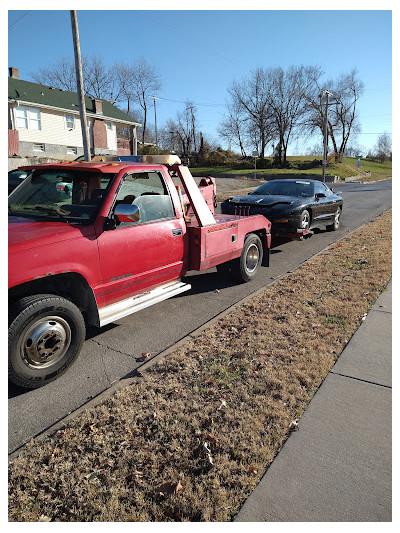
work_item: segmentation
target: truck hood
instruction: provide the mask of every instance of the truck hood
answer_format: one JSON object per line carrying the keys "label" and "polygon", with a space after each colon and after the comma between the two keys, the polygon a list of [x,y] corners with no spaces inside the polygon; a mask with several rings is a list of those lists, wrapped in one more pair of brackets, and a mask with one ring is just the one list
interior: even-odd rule
{"label": "truck hood", "polygon": [[37,247],[60,242],[84,236],[87,237],[94,234],[94,230],[93,226],[73,226],[63,222],[38,221],[35,219],[13,216],[9,216],[9,230],[8,237],[9,253],[12,253]]}
{"label": "truck hood", "polygon": [[298,197],[285,196],[277,195],[240,195],[238,196],[234,196],[230,198],[231,203],[243,205],[258,205],[268,207],[273,207],[279,205],[291,205],[300,200]]}

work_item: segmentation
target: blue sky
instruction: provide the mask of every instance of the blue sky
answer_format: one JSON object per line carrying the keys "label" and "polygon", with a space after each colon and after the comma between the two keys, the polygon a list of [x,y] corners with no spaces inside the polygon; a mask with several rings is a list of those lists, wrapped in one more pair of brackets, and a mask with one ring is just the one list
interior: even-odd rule
{"label": "blue sky", "polygon": [[[359,113],[363,131],[357,142],[367,149],[373,146],[379,133],[392,132],[391,114],[392,110],[392,50],[391,11],[342,10],[338,11],[270,11],[266,10],[232,11],[225,10],[183,11],[111,11],[78,10],[78,21],[82,54],[100,53],[108,66],[117,61],[131,62],[135,57],[142,56],[159,70],[164,85],[156,96],[166,99],[157,102],[157,121],[160,127],[167,118],[175,118],[177,112],[183,109],[185,100],[189,99],[198,105],[198,122],[201,130],[217,140],[217,128],[222,118],[227,97],[227,89],[233,80],[247,76],[253,68],[275,66],[287,67],[293,64],[320,65],[330,78],[357,67],[366,89],[359,103]],[[8,11],[8,65],[19,68],[21,78],[30,81],[32,73],[64,56],[73,56],[73,49],[69,10]],[[295,153],[315,143],[309,140],[298,146],[292,145],[290,152]]]}

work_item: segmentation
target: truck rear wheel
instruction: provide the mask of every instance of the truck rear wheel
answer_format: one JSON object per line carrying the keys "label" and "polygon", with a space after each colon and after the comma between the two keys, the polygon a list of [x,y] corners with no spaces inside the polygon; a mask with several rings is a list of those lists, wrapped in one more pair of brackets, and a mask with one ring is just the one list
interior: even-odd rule
{"label": "truck rear wheel", "polygon": [[240,257],[231,261],[231,271],[234,278],[241,282],[247,282],[252,280],[255,276],[262,262],[263,256],[263,247],[260,238],[255,234],[250,234],[245,238],[243,249]]}
{"label": "truck rear wheel", "polygon": [[24,298],[17,302],[10,311],[9,340],[9,378],[12,383],[27,389],[34,389],[42,386],[58,377],[72,364],[79,352],[85,338],[85,325],[83,317],[79,309],[67,299],[53,295],[42,294]]}

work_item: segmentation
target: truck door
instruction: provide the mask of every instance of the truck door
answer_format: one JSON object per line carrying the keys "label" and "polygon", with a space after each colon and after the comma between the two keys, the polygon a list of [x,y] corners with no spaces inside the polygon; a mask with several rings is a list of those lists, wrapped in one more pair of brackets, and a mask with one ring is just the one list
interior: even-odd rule
{"label": "truck door", "polygon": [[184,260],[184,235],[186,228],[179,213],[176,213],[171,197],[162,174],[154,171],[128,173],[119,189],[114,207],[120,203],[136,204],[139,208],[139,220],[135,222],[121,222],[116,219],[116,228],[104,231],[98,238],[99,253],[102,276],[102,285],[101,294],[104,298],[104,305],[108,305],[163,284],[180,278]]}

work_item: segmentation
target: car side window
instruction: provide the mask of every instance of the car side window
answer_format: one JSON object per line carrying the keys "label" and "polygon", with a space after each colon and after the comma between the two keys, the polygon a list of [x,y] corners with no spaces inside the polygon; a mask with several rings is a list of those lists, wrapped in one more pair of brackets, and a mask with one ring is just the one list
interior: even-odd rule
{"label": "car side window", "polygon": [[315,184],[315,194],[325,194],[323,195],[328,196],[328,191],[330,190],[326,187],[324,183],[320,182]]}
{"label": "car side window", "polygon": [[136,205],[139,209],[139,220],[136,222],[121,222],[116,217],[117,227],[122,228],[137,225],[164,219],[175,218],[175,214],[172,201],[163,178],[158,172],[138,172],[126,176],[121,186],[117,195],[115,206],[119,204],[127,204]]}

